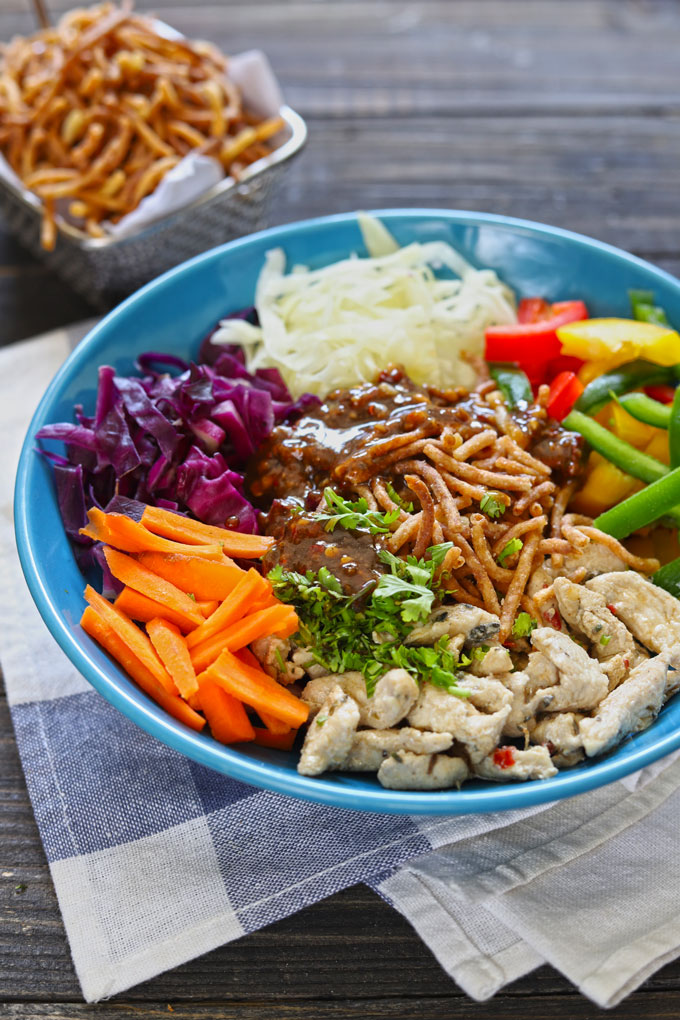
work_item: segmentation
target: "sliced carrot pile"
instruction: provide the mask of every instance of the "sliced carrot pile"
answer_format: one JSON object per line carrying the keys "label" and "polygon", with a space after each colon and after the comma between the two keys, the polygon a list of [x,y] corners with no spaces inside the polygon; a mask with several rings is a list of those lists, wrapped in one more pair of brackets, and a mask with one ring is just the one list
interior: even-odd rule
{"label": "sliced carrot pile", "polygon": [[203,622],[204,618],[195,600],[170,582],[160,578],[128,555],[106,545],[103,551],[111,573],[124,584],[159,603],[170,608],[173,612],[185,618],[187,622],[198,628]]}
{"label": "sliced carrot pile", "polygon": [[180,542],[199,545],[219,542],[224,552],[228,555],[243,558],[261,558],[273,544],[274,540],[270,537],[243,534],[204,524],[168,510],[153,506],[147,506],[142,516],[142,524],[157,535]]}
{"label": "sliced carrot pile", "polygon": [[[242,534],[202,524],[161,508],[147,507],[140,522],[121,514],[107,514],[95,507],[88,512],[88,525],[81,532],[102,543],[109,570],[125,586],[112,604],[88,585],[84,594],[88,604],[80,624],[128,673],[137,684],[173,716],[198,731],[208,722],[214,738],[224,743],[251,742],[286,750],[293,746],[297,729],[307,718],[308,706],[265,672],[247,646],[258,638],[275,635],[288,638],[300,626],[294,609],[275,598],[270,584],[256,569],[243,570],[227,554],[247,559],[262,556],[273,543],[269,538]],[[255,727],[250,717],[255,711],[259,718]]]}
{"label": "sliced carrot pile", "polygon": [[306,721],[309,713],[309,706],[262,671],[246,665],[232,654],[229,650],[225,649],[218,658],[199,678],[199,685],[206,679],[215,683],[234,696],[259,712],[263,710],[291,726],[296,728]]}
{"label": "sliced carrot pile", "polygon": [[138,554],[138,561],[150,570],[179,587],[183,591],[192,593],[197,600],[222,600],[228,596],[243,573],[241,569],[225,556],[220,562],[197,557],[192,555],[168,554],[150,551]]}
{"label": "sliced carrot pile", "polygon": [[113,630],[92,606],[86,606],[80,622],[83,629],[107,651],[124,668],[140,687],[170,714],[193,729],[200,731],[205,725],[205,719],[196,712],[181,698],[171,694],[158,682],[154,676],[132,652],[120,634]]}
{"label": "sliced carrot pile", "polygon": [[208,618],[203,621],[192,633],[187,641],[188,648],[192,648],[221,631],[242,617],[245,611],[249,611],[252,603],[263,595],[271,593],[271,586],[256,570],[252,569],[243,574],[236,586]]}
{"label": "sliced carrot pile", "polygon": [[200,673],[225,649],[237,651],[261,637],[273,634],[286,637],[296,632],[298,626],[296,613],[292,608],[279,603],[275,606],[247,615],[191,649],[191,656],[195,669]]}
{"label": "sliced carrot pile", "polygon": [[197,600],[197,604],[202,616],[206,619],[217,609],[220,603],[216,598],[211,600]]}
{"label": "sliced carrot pile", "polygon": [[199,687],[189,653],[186,641],[175,625],[161,618],[148,621],[146,629],[153,646],[168,672],[172,678],[182,698],[188,699],[198,692]]}
{"label": "sliced carrot pile", "polygon": [[114,606],[126,614],[133,620],[146,623],[156,618],[161,617],[174,624],[184,633],[195,628],[195,623],[187,621],[186,617],[136,591],[126,586],[115,599]]}
{"label": "sliced carrot pile", "polygon": [[169,693],[174,694],[178,693],[174,683],[158,657],[147,635],[135,625],[133,621],[94,590],[91,586],[87,585],[85,592],[85,599],[111,629],[115,631],[130,650]]}
{"label": "sliced carrot pile", "polygon": [[253,727],[242,703],[223,689],[218,685],[208,680],[204,680],[201,684],[200,693],[200,702],[213,734],[217,740],[226,744],[254,740],[255,735]]}
{"label": "sliced carrot pile", "polygon": [[294,744],[297,734],[297,730],[289,729],[283,734],[278,734],[271,732],[267,729],[254,727],[254,742],[259,745],[287,751],[291,750]]}
{"label": "sliced carrot pile", "polygon": [[94,506],[88,512],[89,525],[80,529],[80,533],[97,541],[103,542],[125,552],[135,553],[150,551],[187,554],[198,557],[205,557],[220,560],[224,555],[222,547],[218,543],[190,545],[171,541],[153,534],[144,525],[121,514],[106,514]]}

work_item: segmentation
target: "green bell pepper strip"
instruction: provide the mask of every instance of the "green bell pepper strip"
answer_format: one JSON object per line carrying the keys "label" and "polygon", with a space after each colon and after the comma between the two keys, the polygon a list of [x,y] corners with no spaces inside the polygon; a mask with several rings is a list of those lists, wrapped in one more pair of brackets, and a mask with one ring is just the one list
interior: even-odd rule
{"label": "green bell pepper strip", "polygon": [[661,587],[676,597],[680,599],[680,557],[665,565],[651,575],[651,581],[655,584]]}
{"label": "green bell pepper strip", "polygon": [[680,511],[680,467],[642,489],[597,517],[594,521],[594,526],[604,532],[618,539],[624,538],[641,528],[656,521],[675,509]]}
{"label": "green bell pepper strip", "polygon": [[613,394],[620,395],[634,389],[653,384],[673,382],[676,377],[673,367],[662,366],[640,359],[628,363],[592,380],[586,387],[575,406],[577,410],[591,415],[595,414],[611,400]]}
{"label": "green bell pepper strip", "polygon": [[[638,450],[630,444],[620,439],[587,415],[579,411],[573,411],[562,421],[562,427],[580,433],[598,453],[625,472],[648,483],[652,483],[668,475],[670,470],[666,465],[654,458]],[[680,527],[680,505],[672,508],[664,515],[673,520],[674,524]]]}
{"label": "green bell pepper strip", "polygon": [[489,364],[490,375],[496,382],[509,407],[514,409],[521,403],[533,403],[534,398],[530,382],[526,374],[514,364],[497,362]]}
{"label": "green bell pepper strip", "polygon": [[680,467],[680,386],[676,390],[673,402],[670,409],[669,438],[670,464],[672,468]]}
{"label": "green bell pepper strip", "polygon": [[636,320],[662,326],[670,325],[665,310],[661,307],[654,304],[654,294],[652,291],[638,290],[630,290],[629,293],[633,317]]}
{"label": "green bell pepper strip", "polygon": [[619,397],[612,393],[612,397],[617,400],[632,417],[644,423],[661,428],[668,428],[671,420],[671,406],[657,401],[642,393],[636,392],[623,394]]}

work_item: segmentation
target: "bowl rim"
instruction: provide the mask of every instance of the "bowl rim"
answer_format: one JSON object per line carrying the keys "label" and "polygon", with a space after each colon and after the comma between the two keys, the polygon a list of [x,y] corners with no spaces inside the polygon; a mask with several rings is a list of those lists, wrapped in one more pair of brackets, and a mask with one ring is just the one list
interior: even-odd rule
{"label": "bowl rim", "polygon": [[[149,294],[175,285],[188,268],[238,251],[258,241],[282,242],[291,233],[313,232],[315,228],[356,223],[357,211],[301,220],[253,233],[209,250],[167,271],[124,300],[87,333],[56,373],[35,410],[20,452],[14,495],[15,536],[22,570],[32,597],[45,624],[70,661],[98,692],[133,722],[159,741],[198,763],[247,784],[302,799],[336,807],[390,814],[451,815],[521,809],[568,798],[622,778],[680,748],[680,729],[659,736],[652,745],[638,748],[621,760],[604,758],[592,760],[586,769],[560,772],[551,779],[523,783],[493,784],[440,791],[403,791],[342,785],[342,773],[335,773],[333,782],[323,777],[307,777],[270,762],[255,760],[179,724],[149,699],[135,700],[109,674],[90,659],[66,620],[60,615],[47,588],[30,540],[31,524],[25,491],[34,450],[34,434],[64,380],[87,363],[89,352],[99,336],[113,327],[118,319]],[[668,272],[624,250],[582,234],[530,220],[482,212],[428,208],[391,208],[371,210],[367,213],[387,221],[396,218],[407,220],[437,219],[472,226],[484,224],[527,231],[534,235],[560,238],[606,254],[623,263],[637,265],[678,289],[680,282]]]}

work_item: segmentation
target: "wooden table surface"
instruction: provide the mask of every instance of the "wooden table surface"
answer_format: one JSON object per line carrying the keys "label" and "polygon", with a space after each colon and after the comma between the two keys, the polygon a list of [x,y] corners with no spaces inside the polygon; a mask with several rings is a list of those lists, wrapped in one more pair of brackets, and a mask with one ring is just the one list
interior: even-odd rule
{"label": "wooden table surface", "polygon": [[[188,34],[207,37],[233,53],[256,45],[267,52],[292,104],[309,122],[308,149],[291,171],[271,219],[275,224],[319,214],[383,206],[429,206],[484,210],[530,218],[581,231],[635,252],[676,273],[680,268],[680,4],[674,0],[338,0],[244,0],[240,2],[139,2]],[[353,888],[95,1007],[83,1005],[16,751],[7,705],[0,701],[0,1017],[47,1018],[174,1016],[215,1020],[397,1018],[485,1020],[490,1017],[583,1020],[601,1013],[550,967],[543,967],[484,1004],[471,1003],[452,983],[404,920],[364,887]],[[0,224],[0,342],[7,343],[92,315],[91,309],[19,247]],[[664,967],[609,1017],[641,1019],[680,1016],[680,962]],[[33,29],[27,0],[0,0],[0,39]],[[47,0],[53,12],[68,6],[64,0]]]}

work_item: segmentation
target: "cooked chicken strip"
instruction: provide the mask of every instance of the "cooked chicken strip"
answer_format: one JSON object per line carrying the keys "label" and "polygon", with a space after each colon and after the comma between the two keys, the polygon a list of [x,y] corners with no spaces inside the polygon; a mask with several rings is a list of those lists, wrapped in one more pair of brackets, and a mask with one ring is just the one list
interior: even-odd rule
{"label": "cooked chicken strip", "polygon": [[[565,556],[559,569],[554,567],[549,557],[532,573],[527,585],[527,592],[530,597],[540,591],[551,586],[555,578],[568,576],[583,567],[586,571],[585,578],[591,578],[606,572],[627,570],[626,564],[614,553],[602,544],[592,542],[580,552]],[[558,608],[555,596],[541,603],[541,612],[544,619],[551,619],[551,614]]]}
{"label": "cooked chicken strip", "polygon": [[585,586],[603,596],[607,604],[613,607],[615,614],[644,646],[655,652],[659,652],[669,647],[680,643],[680,600],[632,570],[624,573],[608,573],[589,580]]}
{"label": "cooked chicken strip", "polygon": [[408,751],[394,753],[383,761],[378,771],[378,779],[383,786],[390,789],[409,790],[446,789],[462,782],[470,773],[463,759],[440,754],[428,755],[415,754]]}
{"label": "cooked chicken strip", "polygon": [[314,776],[319,775],[328,770],[340,768],[350,751],[359,721],[359,709],[355,701],[336,683],[331,689],[318,714],[308,727],[297,768],[300,774]]}
{"label": "cooked chicken strip", "polygon": [[392,669],[377,681],[372,697],[368,698],[364,677],[360,672],[352,671],[342,674],[335,674],[316,678],[309,681],[302,693],[302,699],[310,705],[313,713],[318,710],[332,688],[337,684],[356,701],[360,711],[360,725],[379,729],[385,729],[394,726],[403,719],[415,703],[419,693],[419,688],[415,679],[404,669]]}
{"label": "cooked chicken strip", "polygon": [[478,676],[501,675],[509,673],[513,668],[513,663],[509,651],[500,644],[492,644],[482,658],[474,658],[468,668],[472,674]]}
{"label": "cooked chicken strip", "polygon": [[306,671],[301,666],[290,660],[291,650],[291,642],[287,639],[271,635],[256,639],[251,644],[252,651],[260,662],[264,671],[279,682],[283,684],[291,684],[302,677]]}
{"label": "cooked chicken strip", "polygon": [[542,779],[550,778],[558,773],[552,761],[547,748],[536,746],[521,750],[511,747],[512,764],[505,765],[501,756],[501,764],[496,764],[493,753],[473,766],[474,774],[483,778],[500,781]]}
{"label": "cooked chicken strip", "polygon": [[511,710],[512,695],[499,681],[488,678],[479,678],[466,674],[460,677],[460,687],[470,691],[469,697],[465,698],[450,694],[446,690],[428,683],[423,685],[418,700],[407,716],[409,724],[417,729],[451,733],[455,739],[466,746],[471,760],[478,761],[491,751],[497,744],[505,722]]}
{"label": "cooked chicken strip", "polygon": [[579,713],[564,712],[546,716],[533,726],[531,730],[531,740],[533,744],[542,745],[553,745],[548,747],[554,765],[559,768],[574,764],[584,757],[582,737],[579,730],[579,723],[583,716]]}
{"label": "cooked chicken strip", "polygon": [[619,654],[632,656],[635,652],[633,636],[623,623],[609,610],[604,596],[581,585],[573,583],[566,578],[557,578],[554,583],[554,588],[561,615],[571,628],[586,636],[593,645],[593,651],[598,660],[605,660]]}
{"label": "cooked chicken strip", "polygon": [[402,751],[428,755],[448,750],[454,741],[450,733],[431,733],[407,727],[397,729],[375,730],[370,729],[358,731],[355,735],[350,752],[342,766],[343,770],[377,772],[384,759],[392,753]]}
{"label": "cooked chicken strip", "polygon": [[[505,721],[502,732],[502,736],[517,737],[524,735],[527,731],[528,727],[534,719],[534,714],[531,704],[531,696],[534,692],[533,683],[526,671],[516,671],[503,677],[503,683],[512,696],[511,712]],[[557,674],[555,670],[555,683],[557,679]]]}
{"label": "cooked chicken strip", "polygon": [[647,728],[656,717],[666,697],[669,667],[677,671],[680,667],[680,646],[674,650],[668,650],[640,664],[630,675],[628,679],[605,698],[592,718],[585,718],[580,721],[579,728],[586,754],[590,757],[607,751],[629,735]]}
{"label": "cooked chicken strip", "polygon": [[563,632],[547,628],[538,628],[532,632],[531,639],[533,645],[556,666],[559,674],[559,681],[557,685],[538,690],[532,699],[531,706],[533,714],[580,709],[593,709],[608,694],[608,680],[598,665],[584,649]]}
{"label": "cooked chicken strip", "polygon": [[489,643],[498,637],[501,624],[498,616],[479,608],[462,603],[454,606],[444,607],[434,611],[427,622],[413,629],[406,640],[406,644],[423,645],[432,645],[444,635],[456,636],[463,635],[466,646],[474,646]]}

